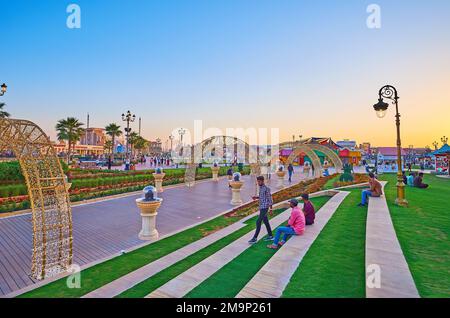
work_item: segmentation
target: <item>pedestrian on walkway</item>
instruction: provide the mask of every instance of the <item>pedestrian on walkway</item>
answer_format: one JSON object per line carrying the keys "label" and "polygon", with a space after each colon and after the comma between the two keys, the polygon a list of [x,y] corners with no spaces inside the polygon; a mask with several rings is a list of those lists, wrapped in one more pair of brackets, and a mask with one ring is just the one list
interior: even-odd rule
{"label": "pedestrian on walkway", "polygon": [[263,176],[258,176],[257,181],[259,188],[259,196],[254,196],[252,200],[259,200],[259,205],[260,213],[256,223],[256,230],[253,237],[249,242],[250,244],[254,244],[257,242],[257,238],[260,232],[262,223],[264,223],[268,232],[268,236],[264,241],[269,241],[273,240],[273,236],[271,228],[267,214],[272,215],[272,206],[273,202],[271,193],[270,188],[265,185],[264,178]]}
{"label": "pedestrian on walkway", "polygon": [[292,181],[292,176],[294,172],[294,168],[292,164],[291,162],[288,166],[288,180],[290,184]]}
{"label": "pedestrian on walkway", "polygon": [[[287,240],[289,236],[294,235],[302,235],[305,230],[305,216],[298,206],[298,201],[295,199],[291,199],[289,202],[292,209],[290,219],[289,217],[288,226],[281,226],[277,229],[275,237],[273,243],[267,246],[268,248],[272,249],[276,249],[284,244]],[[283,238],[280,242],[280,238],[283,233]]]}

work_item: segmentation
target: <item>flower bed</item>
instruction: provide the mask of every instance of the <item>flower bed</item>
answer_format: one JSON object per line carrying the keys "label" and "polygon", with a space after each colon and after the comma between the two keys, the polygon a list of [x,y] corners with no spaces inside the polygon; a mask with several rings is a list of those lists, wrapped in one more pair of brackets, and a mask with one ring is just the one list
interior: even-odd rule
{"label": "flower bed", "polygon": [[365,183],[369,181],[369,179],[368,175],[364,174],[353,174],[354,180],[350,182],[344,182],[338,181],[334,182],[333,187],[335,188],[352,185],[356,184]]}
{"label": "flower bed", "polygon": [[[312,193],[320,191],[323,187],[327,181],[335,177],[335,175],[330,175],[330,176],[307,180],[302,181],[292,186],[272,194],[273,202],[274,204],[285,201],[291,198],[298,197],[304,193]],[[238,207],[225,215],[225,217],[246,216],[251,214],[258,210],[259,201],[253,201]]]}
{"label": "flower bed", "polygon": [[[88,171],[80,169],[75,169],[68,172],[70,176],[69,180],[72,184],[71,188],[69,192],[71,202],[74,202],[137,191],[148,185],[154,185],[153,170],[131,171],[124,171],[120,172],[114,171],[96,170]],[[18,184],[14,185],[6,185],[0,186],[0,213],[11,212],[30,208],[30,204],[25,184]],[[185,170],[183,169],[164,169],[166,174],[163,184],[165,186],[183,183]],[[212,173],[210,168],[197,168],[196,180],[204,180],[212,177]],[[221,167],[219,174],[224,176],[228,167]],[[244,167],[242,174],[250,174],[250,168]]]}

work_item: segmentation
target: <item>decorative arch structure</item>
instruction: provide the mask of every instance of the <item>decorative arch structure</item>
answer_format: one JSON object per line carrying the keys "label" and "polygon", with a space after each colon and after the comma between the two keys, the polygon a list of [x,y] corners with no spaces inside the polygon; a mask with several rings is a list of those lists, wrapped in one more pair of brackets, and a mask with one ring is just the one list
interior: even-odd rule
{"label": "decorative arch structure", "polygon": [[[209,138],[208,138],[190,148],[190,154],[185,173],[185,182],[187,186],[193,186],[195,183],[195,179],[197,163],[200,159],[201,161],[205,158],[205,154],[218,151],[222,155],[222,159],[225,159],[225,149],[229,149],[232,145],[234,154],[243,154],[243,161],[250,164],[252,175],[259,175],[261,163],[258,152],[259,150],[255,151],[251,151],[249,144],[242,140],[236,137],[226,136],[214,136]],[[219,157],[215,156],[215,160]]]}
{"label": "decorative arch structure", "polygon": [[285,163],[286,166],[292,163],[302,152],[306,154],[311,160],[312,164],[314,168],[314,177],[321,177],[323,168],[319,158],[315,152],[315,151],[319,151],[325,154],[331,161],[335,168],[337,172],[341,171],[343,167],[342,161],[336,153],[329,148],[323,145],[317,144],[308,144],[296,142],[295,144],[289,143],[280,144],[280,150],[283,146],[287,146],[289,144],[289,146],[293,147],[293,151],[288,158]]}
{"label": "decorative arch structure", "polygon": [[342,161],[338,155],[332,150],[330,148],[323,145],[315,144],[308,144],[308,145],[311,149],[319,151],[325,154],[331,161],[335,168],[337,173],[343,169],[343,165]]}
{"label": "decorative arch structure", "polygon": [[68,269],[72,262],[73,256],[72,217],[67,185],[65,176],[55,150],[47,135],[35,124],[27,120],[0,119],[0,151],[12,150],[20,164],[28,190],[32,213],[33,245],[31,271],[32,277],[39,280],[53,276]]}

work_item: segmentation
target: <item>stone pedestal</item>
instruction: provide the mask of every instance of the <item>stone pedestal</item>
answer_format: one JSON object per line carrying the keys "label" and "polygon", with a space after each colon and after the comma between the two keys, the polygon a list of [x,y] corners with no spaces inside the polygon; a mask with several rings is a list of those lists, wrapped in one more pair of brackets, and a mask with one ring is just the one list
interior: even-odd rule
{"label": "stone pedestal", "polygon": [[230,184],[232,192],[232,199],[230,203],[233,205],[241,205],[243,202],[241,196],[241,189],[243,185],[243,182],[241,181],[232,181],[228,184]]}
{"label": "stone pedestal", "polygon": [[157,211],[160,206],[162,202],[162,198],[152,201],[146,201],[142,198],[138,198],[140,199],[136,199],[136,203],[141,212],[142,222],[142,228],[139,234],[139,239],[149,241],[153,241],[159,239],[159,234],[156,228],[156,221]]}
{"label": "stone pedestal", "polygon": [[212,175],[212,180],[217,182],[218,180],[219,182],[219,173],[220,167],[218,166],[213,166],[211,167]]}
{"label": "stone pedestal", "polygon": [[286,174],[286,171],[277,171],[276,174],[278,178],[278,188],[283,188],[284,186],[284,178]]}
{"label": "stone pedestal", "polygon": [[154,178],[155,182],[155,186],[158,193],[160,193],[164,191],[162,185],[165,174],[166,173],[153,173]]}

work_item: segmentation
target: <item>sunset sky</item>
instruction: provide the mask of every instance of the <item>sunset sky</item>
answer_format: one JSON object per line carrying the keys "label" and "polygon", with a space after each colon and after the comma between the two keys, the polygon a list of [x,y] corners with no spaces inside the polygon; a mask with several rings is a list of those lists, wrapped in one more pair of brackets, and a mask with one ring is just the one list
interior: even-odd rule
{"label": "sunset sky", "polygon": [[[286,0],[132,0],[40,0],[0,0],[0,29],[2,33],[0,45],[0,83],[8,84],[8,91],[0,100],[14,117],[35,121],[54,139],[56,120],[73,115],[85,123],[87,111],[91,117],[91,126],[102,127],[111,122],[121,123],[120,114],[129,109],[143,120],[143,136],[152,140],[158,137],[165,141],[172,130],[177,127],[192,129],[194,120],[203,120],[204,127],[233,128],[279,128],[281,140],[291,140],[294,135],[355,139],[359,143],[368,141],[377,146],[395,146],[395,113],[392,106],[385,119],[378,119],[372,107],[377,101],[378,90],[385,84],[395,85],[399,91],[403,145],[426,146],[450,132],[450,0],[370,0],[324,0],[316,1]],[[81,6],[81,29],[68,29],[66,8],[71,2]],[[381,8],[381,29],[368,29],[366,6],[376,2]]]}

